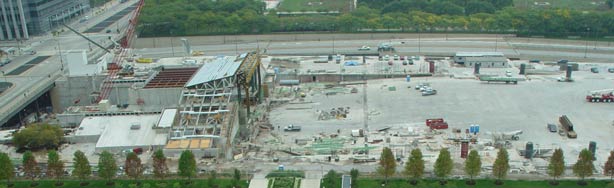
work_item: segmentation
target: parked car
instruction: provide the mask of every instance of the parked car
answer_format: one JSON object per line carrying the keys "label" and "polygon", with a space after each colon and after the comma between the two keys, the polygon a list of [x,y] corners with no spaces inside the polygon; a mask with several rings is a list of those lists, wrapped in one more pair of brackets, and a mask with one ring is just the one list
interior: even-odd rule
{"label": "parked car", "polygon": [[408,61],[406,60],[405,59],[402,63],[402,65],[408,65]]}
{"label": "parked car", "polygon": [[556,125],[551,123],[549,123],[548,122],[547,127],[550,132],[552,132],[556,133],[557,131],[558,130]]}
{"label": "parked car", "polygon": [[599,69],[597,67],[593,67],[589,70],[593,73],[599,73]]}
{"label": "parked car", "polygon": [[370,47],[368,46],[362,46],[357,50],[362,51],[366,51],[370,50]]}
{"label": "parked car", "polygon": [[533,59],[529,60],[529,63],[540,63],[540,60],[538,59]]}
{"label": "parked car", "polygon": [[608,68],[608,72],[613,73],[614,73],[614,68]]}
{"label": "parked car", "polygon": [[394,60],[399,60],[399,56],[395,54],[394,56]]}

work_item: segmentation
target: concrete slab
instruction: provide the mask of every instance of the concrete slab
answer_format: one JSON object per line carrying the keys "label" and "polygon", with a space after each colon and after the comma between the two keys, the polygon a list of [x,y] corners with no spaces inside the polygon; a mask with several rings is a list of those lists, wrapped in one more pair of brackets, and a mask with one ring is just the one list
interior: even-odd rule
{"label": "concrete slab", "polygon": [[318,179],[304,179],[301,181],[301,185],[300,188],[320,188],[320,181],[322,180]]}
{"label": "concrete slab", "polygon": [[249,188],[266,188],[268,185],[268,180],[266,179],[255,178],[250,181]]}

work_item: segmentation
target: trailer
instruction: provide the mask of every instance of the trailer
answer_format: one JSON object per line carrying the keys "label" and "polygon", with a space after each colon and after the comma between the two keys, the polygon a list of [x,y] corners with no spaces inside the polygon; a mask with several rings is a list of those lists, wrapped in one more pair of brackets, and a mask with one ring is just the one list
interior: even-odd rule
{"label": "trailer", "polygon": [[511,83],[516,84],[521,80],[520,78],[510,77],[502,77],[484,76],[480,76],[479,79],[481,81],[486,81],[487,83],[494,82],[504,82],[507,84]]}
{"label": "trailer", "polygon": [[285,129],[282,129],[286,132],[297,132],[301,130],[301,127],[300,126],[296,126],[291,124],[292,125],[289,125],[283,128]]}
{"label": "trailer", "polygon": [[568,138],[577,138],[577,135],[574,130],[574,126],[573,125],[569,119],[566,115],[561,115],[563,116],[559,117],[559,121],[561,124],[563,128],[567,133]]}
{"label": "trailer", "polygon": [[443,118],[437,118],[435,119],[426,119],[426,126],[431,128],[432,129],[448,129],[449,125],[448,127],[447,121],[446,123]]}
{"label": "trailer", "polygon": [[587,103],[588,102],[594,102],[592,103],[599,102],[605,102],[607,103],[614,102],[614,89],[607,89],[603,90],[598,90],[590,91],[590,94],[586,96]]}

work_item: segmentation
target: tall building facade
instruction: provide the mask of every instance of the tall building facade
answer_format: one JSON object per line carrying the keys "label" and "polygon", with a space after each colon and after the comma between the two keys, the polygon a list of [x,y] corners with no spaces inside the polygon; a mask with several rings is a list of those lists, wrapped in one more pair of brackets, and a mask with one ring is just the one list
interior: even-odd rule
{"label": "tall building facade", "polygon": [[35,35],[44,33],[79,15],[83,15],[90,7],[89,0],[0,0],[0,40],[27,40],[31,35]]}

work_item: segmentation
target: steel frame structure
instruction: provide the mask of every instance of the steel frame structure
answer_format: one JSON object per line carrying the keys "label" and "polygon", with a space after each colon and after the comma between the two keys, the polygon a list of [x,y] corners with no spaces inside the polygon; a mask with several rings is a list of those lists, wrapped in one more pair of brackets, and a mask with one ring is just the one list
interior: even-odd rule
{"label": "steel frame structure", "polygon": [[[232,90],[235,86],[235,76],[232,76],[184,88],[181,94],[179,105],[181,120],[179,125],[182,132],[183,136],[200,135],[216,137],[219,136],[223,125],[229,122],[228,118],[232,118],[232,106],[230,102],[232,94]],[[210,128],[210,132],[206,130]]]}

